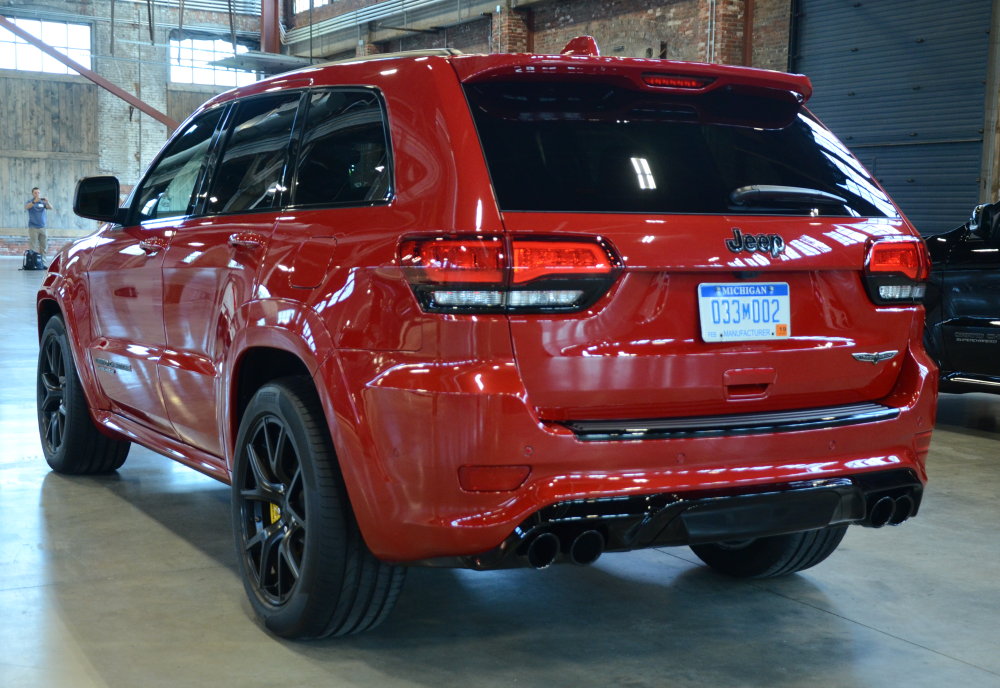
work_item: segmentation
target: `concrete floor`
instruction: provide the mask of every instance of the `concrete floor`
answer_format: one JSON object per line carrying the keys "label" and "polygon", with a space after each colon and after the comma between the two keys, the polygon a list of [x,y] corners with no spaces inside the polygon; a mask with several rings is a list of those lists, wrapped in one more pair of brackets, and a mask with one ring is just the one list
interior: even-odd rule
{"label": "concrete floor", "polygon": [[405,687],[584,686],[662,687],[705,686],[1000,686],[1000,395],[942,396],[930,463],[931,482],[919,517],[900,527],[875,530],[852,527],[837,553],[816,568],[777,581],[743,582],[726,579],[700,566],[686,547],[605,556],[593,566],[489,572],[413,569],[392,617],[368,636],[309,643],[284,642],[268,635],[254,621],[237,575],[228,517],[228,488],[137,446],[115,476],[71,479],[49,471],[40,453],[34,411],[35,334],[32,298],[43,275],[16,271],[20,260],[1,258],[0,265],[0,359],[5,380],[0,395],[0,687],[330,686]]}

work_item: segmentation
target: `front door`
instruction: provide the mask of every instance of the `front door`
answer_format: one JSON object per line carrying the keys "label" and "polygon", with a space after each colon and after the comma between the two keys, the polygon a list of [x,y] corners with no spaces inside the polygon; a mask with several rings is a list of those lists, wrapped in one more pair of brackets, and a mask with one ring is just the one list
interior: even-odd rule
{"label": "front door", "polygon": [[102,390],[115,406],[115,410],[159,432],[175,437],[160,391],[158,369],[166,344],[164,324],[162,265],[169,246],[175,234],[189,224],[195,189],[203,173],[209,147],[223,111],[219,108],[199,117],[179,132],[150,169],[134,195],[126,226],[105,232],[105,242],[95,250],[87,273],[90,286],[94,336],[88,347]]}

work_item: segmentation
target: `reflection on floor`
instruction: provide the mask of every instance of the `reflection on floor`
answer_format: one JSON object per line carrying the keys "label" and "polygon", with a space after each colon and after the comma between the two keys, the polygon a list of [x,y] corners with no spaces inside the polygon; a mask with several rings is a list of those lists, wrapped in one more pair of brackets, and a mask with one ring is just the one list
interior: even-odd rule
{"label": "reflection on floor", "polygon": [[228,522],[228,488],[136,446],[123,469],[108,478],[70,478],[50,473],[40,454],[34,415],[35,332],[32,299],[42,274],[17,272],[17,259],[0,259],[0,353],[5,377],[0,398],[0,687],[58,688],[189,686],[555,687],[812,686],[1000,686],[1000,505],[1000,396],[943,396],[930,461],[931,483],[919,517],[898,528],[850,530],[841,548],[827,562],[801,574],[769,582],[736,582],[710,573],[684,548],[605,556],[593,566],[485,573],[415,569],[389,622],[368,636],[311,643],[288,643],[271,637],[253,622],[238,578]]}

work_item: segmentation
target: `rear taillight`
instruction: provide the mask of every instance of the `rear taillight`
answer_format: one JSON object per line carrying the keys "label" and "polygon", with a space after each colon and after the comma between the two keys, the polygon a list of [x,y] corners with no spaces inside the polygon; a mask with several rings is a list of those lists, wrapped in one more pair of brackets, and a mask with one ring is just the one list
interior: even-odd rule
{"label": "rear taillight", "polygon": [[867,289],[873,302],[879,305],[918,303],[924,296],[929,269],[929,260],[923,241],[915,237],[894,237],[869,240],[865,265],[865,276]]}
{"label": "rear taillight", "polygon": [[610,288],[621,269],[620,261],[611,246],[599,239],[555,237],[549,238],[513,238],[489,235],[407,238],[400,243],[398,257],[422,309],[431,312],[480,313],[489,312],[574,312],[591,306]]}

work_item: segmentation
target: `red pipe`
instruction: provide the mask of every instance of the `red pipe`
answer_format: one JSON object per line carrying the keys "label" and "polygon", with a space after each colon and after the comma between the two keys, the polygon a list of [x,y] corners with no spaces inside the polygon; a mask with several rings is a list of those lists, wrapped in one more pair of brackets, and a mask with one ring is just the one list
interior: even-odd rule
{"label": "red pipe", "polygon": [[281,50],[279,20],[279,0],[261,0],[261,7],[260,36],[260,48],[262,52],[280,54]]}
{"label": "red pipe", "polygon": [[39,39],[19,27],[4,17],[0,16],[0,26],[10,31],[106,90],[153,118],[167,126],[168,130],[172,131],[178,127],[179,123],[170,117],[97,74],[81,65]]}

